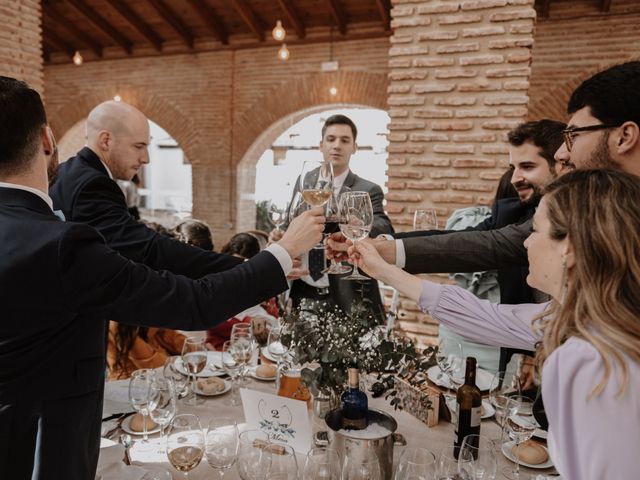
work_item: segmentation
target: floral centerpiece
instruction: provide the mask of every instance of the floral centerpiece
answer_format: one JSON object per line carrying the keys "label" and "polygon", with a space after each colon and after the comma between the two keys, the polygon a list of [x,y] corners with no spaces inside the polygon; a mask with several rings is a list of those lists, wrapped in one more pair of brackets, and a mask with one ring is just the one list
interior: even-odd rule
{"label": "floral centerpiece", "polygon": [[362,302],[353,305],[349,312],[345,312],[340,309],[310,311],[302,309],[294,310],[283,317],[284,329],[282,340],[292,356],[295,363],[309,366],[301,370],[301,380],[313,395],[339,395],[345,387],[347,380],[347,369],[352,366],[357,366],[361,373],[376,374],[376,380],[370,389],[374,397],[386,394],[395,408],[402,408],[401,399],[397,397],[397,392],[394,388],[395,375],[399,376],[411,383],[420,383],[424,381],[423,376],[419,374],[435,363],[433,347],[418,353],[413,343],[407,338],[387,331],[371,313]]}

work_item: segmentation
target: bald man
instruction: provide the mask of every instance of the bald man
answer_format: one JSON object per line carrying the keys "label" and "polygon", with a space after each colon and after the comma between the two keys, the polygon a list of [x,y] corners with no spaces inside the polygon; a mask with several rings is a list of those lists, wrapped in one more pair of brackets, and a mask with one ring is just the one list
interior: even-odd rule
{"label": "bald man", "polygon": [[244,309],[239,306],[250,298],[255,305],[264,299],[266,285],[260,283],[256,280],[267,273],[273,285],[282,285],[282,290],[286,289],[285,276],[290,273],[292,265],[291,253],[276,245],[245,263],[235,257],[205,251],[199,248],[163,236],[136,221],[129,213],[124,195],[115,180],[130,180],[144,164],[148,163],[149,126],[147,118],[139,110],[125,103],[112,101],[100,104],[90,112],[87,122],[87,145],[78,154],[59,166],[58,174],[49,191],[54,203],[54,208],[62,210],[67,221],[86,223],[96,228],[104,237],[108,245],[125,257],[148,266],[156,270],[166,270],[192,278],[199,278],[207,274],[230,270],[243,278],[245,287],[234,294],[220,299],[226,306],[237,307],[237,313]]}

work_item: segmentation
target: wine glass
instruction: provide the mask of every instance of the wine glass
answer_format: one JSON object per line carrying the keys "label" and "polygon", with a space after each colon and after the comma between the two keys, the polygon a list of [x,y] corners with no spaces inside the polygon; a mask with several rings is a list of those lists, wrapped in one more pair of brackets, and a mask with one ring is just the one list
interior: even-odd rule
{"label": "wine glass", "polygon": [[359,450],[354,449],[349,452],[345,458],[342,470],[342,480],[382,480],[382,475],[380,465],[376,456],[372,451],[366,450]]}
{"label": "wine glass", "polygon": [[303,480],[340,480],[340,460],[336,451],[325,447],[318,447],[310,450],[307,454],[303,474]]}
{"label": "wine glass", "polygon": [[276,358],[278,363],[287,350],[285,346],[281,343],[281,337],[283,332],[281,327],[272,327],[269,333],[267,344],[267,351],[275,358]]}
{"label": "wine glass", "polygon": [[210,466],[217,472],[220,479],[223,478],[225,470],[230,469],[236,461],[238,450],[238,431],[236,421],[230,418],[216,418],[209,422],[206,434],[206,438],[205,455]]}
{"label": "wine glass", "polygon": [[476,434],[472,434],[465,437],[461,445],[458,460],[459,475],[463,478],[473,480],[491,480],[495,479],[497,472],[497,467],[496,446],[494,442],[485,436]]}
{"label": "wine glass", "polygon": [[435,480],[463,480],[458,474],[459,473],[458,466],[458,461],[452,456],[446,453],[441,452],[437,460],[436,469]]}
{"label": "wine glass", "polygon": [[151,418],[156,424],[160,425],[160,429],[161,443],[163,443],[164,430],[165,426],[169,423],[176,413],[176,400],[177,396],[173,382],[168,378],[156,376],[153,380],[151,386],[151,392],[156,404],[155,408],[151,410],[150,414]]}
{"label": "wine glass", "polygon": [[444,375],[446,378],[446,383],[450,388],[454,386],[453,381],[453,376],[457,368],[461,368],[461,364],[463,356],[463,351],[460,343],[452,339],[444,337],[439,338],[438,348],[436,354],[436,361],[440,369],[440,374],[437,379],[439,381]]}
{"label": "wine glass", "polygon": [[[350,187],[343,186],[339,195],[333,193],[326,206],[325,213],[325,228],[322,234],[329,235],[339,231],[340,217],[341,212],[340,201],[345,193],[351,191]],[[321,273],[336,274],[345,274],[351,272],[352,268],[348,265],[338,264],[332,257],[330,266]]]}
{"label": "wine glass", "polygon": [[298,480],[298,466],[295,452],[292,447],[287,445],[271,444],[269,448],[271,452],[271,464],[265,479],[269,480]]}
{"label": "wine glass", "polygon": [[183,364],[191,378],[191,385],[192,395],[191,399],[185,402],[187,405],[197,405],[202,403],[204,401],[197,397],[196,390],[196,375],[202,371],[206,366],[208,358],[204,340],[197,337],[186,337],[183,345],[182,354],[182,358]]}
{"label": "wine glass", "polygon": [[187,473],[197,467],[203,458],[205,447],[205,436],[200,424],[199,418],[195,415],[191,414],[182,414],[174,417],[170,423],[167,432],[167,456],[172,466],[177,470],[184,473],[184,479],[189,478]]}
{"label": "wine glass", "polygon": [[268,212],[270,221],[271,221],[278,231],[282,232],[282,226],[286,223],[287,219],[287,214],[289,205],[285,204],[286,205],[276,203],[272,201],[269,206]]}
{"label": "wine glass", "polygon": [[429,450],[422,448],[415,448],[407,447],[403,452],[397,467],[395,475],[395,480],[429,480],[433,478],[437,470],[436,459],[435,455]]}
{"label": "wine glass", "polygon": [[269,449],[270,444],[268,435],[264,432],[260,430],[247,430],[239,434],[239,441],[237,461],[238,472],[242,480],[264,480],[271,464],[272,459],[272,455]]}
{"label": "wine glass", "polygon": [[[514,396],[509,398],[506,415],[504,423],[504,427],[510,439],[515,442],[515,450],[518,451],[519,445],[532,437],[534,432],[537,427],[537,423],[533,416],[533,401],[527,397],[523,396]],[[503,472],[508,478],[515,479],[520,479],[520,473],[519,469],[520,463],[519,456],[514,453],[516,460],[515,467],[512,471]]]}
{"label": "wine glass", "polygon": [[148,446],[147,417],[156,406],[156,400],[152,392],[152,384],[155,379],[156,375],[155,371],[151,369],[140,369],[133,372],[130,378],[128,392],[130,402],[133,408],[143,416],[143,438],[142,443]]}
{"label": "wine glass", "polygon": [[330,162],[322,161],[309,160],[304,161],[299,179],[299,190],[305,202],[312,207],[317,207],[325,205],[329,200],[333,191],[333,168]]}
{"label": "wine glass", "polygon": [[240,401],[238,397],[237,380],[237,374],[239,373],[241,366],[236,360],[236,359],[232,353],[233,348],[230,341],[225,341],[222,350],[222,363],[224,371],[228,374],[231,380],[231,405],[236,406],[240,405]]}
{"label": "wine glass", "polygon": [[[373,209],[369,194],[366,192],[351,191],[345,193],[341,196],[340,207],[341,212],[339,225],[341,233],[355,244],[356,242],[365,238],[369,235],[373,222]],[[357,265],[354,265],[352,274],[341,279],[346,280],[368,280],[369,278],[359,273]]]}
{"label": "wine glass", "polygon": [[239,384],[244,385],[247,383],[246,376],[247,367],[250,362],[253,355],[254,345],[253,336],[249,330],[240,329],[232,333],[230,337],[231,348],[230,352],[234,357],[236,361],[240,366],[239,379]]}
{"label": "wine glass", "polygon": [[414,212],[413,227],[415,231],[431,230],[435,230],[438,228],[436,211],[432,207],[427,209],[418,209]]}
{"label": "wine glass", "polygon": [[174,387],[177,398],[186,396],[189,392],[189,387],[190,379],[188,373],[178,366],[182,361],[180,356],[174,356],[166,358],[163,370],[163,376],[173,382]]}
{"label": "wine glass", "polygon": [[502,444],[504,433],[504,422],[506,415],[508,402],[510,398],[521,394],[520,383],[520,379],[516,374],[503,371],[499,371],[493,376],[489,390],[489,399],[496,411],[495,416],[496,420],[501,427],[501,431],[500,444]]}

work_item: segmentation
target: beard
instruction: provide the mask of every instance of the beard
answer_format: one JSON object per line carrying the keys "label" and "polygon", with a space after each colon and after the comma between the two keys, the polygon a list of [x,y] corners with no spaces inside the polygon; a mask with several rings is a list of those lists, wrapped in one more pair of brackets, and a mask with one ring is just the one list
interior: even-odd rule
{"label": "beard", "polygon": [[611,157],[608,145],[608,143],[610,132],[604,132],[595,148],[587,160],[581,167],[583,169],[610,169],[619,170],[620,168],[619,164]]}
{"label": "beard", "polygon": [[540,187],[537,187],[530,183],[525,181],[516,182],[513,186],[517,191],[522,188],[529,188],[533,190],[533,192],[530,197],[524,200],[520,196],[520,200],[523,205],[537,205],[541,199],[542,195]]}

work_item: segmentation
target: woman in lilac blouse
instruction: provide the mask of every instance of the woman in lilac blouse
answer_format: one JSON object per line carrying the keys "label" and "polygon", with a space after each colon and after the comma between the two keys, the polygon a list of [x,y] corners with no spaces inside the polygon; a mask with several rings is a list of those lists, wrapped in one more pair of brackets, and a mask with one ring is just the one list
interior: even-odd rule
{"label": "woman in lilac blouse", "polygon": [[625,173],[602,170],[582,170],[564,176],[548,187],[534,218],[534,231],[526,241],[530,267],[528,284],[553,296],[553,302],[540,305],[497,305],[479,299],[459,287],[423,281],[385,262],[369,244],[359,243],[352,251],[352,260],[369,274],[391,285],[418,302],[421,308],[456,332],[474,341],[493,345],[528,349],[537,348],[537,356],[542,369],[542,393],[549,422],[548,444],[552,460],[564,480],[640,479],[637,455],[640,444],[640,178]]}

